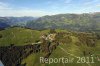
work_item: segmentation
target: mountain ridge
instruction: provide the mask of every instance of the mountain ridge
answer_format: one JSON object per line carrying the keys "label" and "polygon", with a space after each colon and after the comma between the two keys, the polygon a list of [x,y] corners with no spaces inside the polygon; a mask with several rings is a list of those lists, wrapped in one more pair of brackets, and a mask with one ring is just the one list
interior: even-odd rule
{"label": "mountain ridge", "polygon": [[78,31],[82,31],[95,29],[99,29],[100,27],[99,28],[100,24],[100,13],[99,12],[97,13],[92,13],[78,14],[61,14],[49,16],[48,15],[44,16],[32,21],[27,23],[26,27],[34,29],[49,29],[47,28],[54,29],[58,28],[63,29],[68,29]]}

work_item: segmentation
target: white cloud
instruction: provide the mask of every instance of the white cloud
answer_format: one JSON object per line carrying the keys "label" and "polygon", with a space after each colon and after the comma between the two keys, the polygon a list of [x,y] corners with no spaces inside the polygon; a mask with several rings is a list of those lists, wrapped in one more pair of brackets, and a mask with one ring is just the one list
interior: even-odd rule
{"label": "white cloud", "polygon": [[62,2],[61,3],[69,4],[74,0],[58,0]]}
{"label": "white cloud", "polygon": [[67,4],[71,3],[72,0],[65,0],[66,5]]}
{"label": "white cloud", "polygon": [[98,9],[96,7],[100,6],[96,4],[98,4],[100,0],[85,0],[85,4],[84,2],[83,5],[81,9],[78,11],[85,12],[93,12]]}
{"label": "white cloud", "polygon": [[9,5],[6,3],[0,2],[0,10],[6,9],[10,9]]}
{"label": "white cloud", "polygon": [[98,2],[100,2],[100,0],[89,0],[85,2],[84,5],[86,6],[97,3]]}
{"label": "white cloud", "polygon": [[6,6],[8,5],[2,2],[0,2],[0,6]]}
{"label": "white cloud", "polygon": [[43,11],[39,10],[30,10],[26,9],[25,11],[25,9],[19,10],[9,9],[11,10],[0,10],[0,16],[18,16],[16,17],[25,16],[33,16],[37,17],[47,15],[53,15],[53,13]]}
{"label": "white cloud", "polygon": [[95,5],[98,7],[100,7],[100,4],[97,4],[99,5]]}
{"label": "white cloud", "polygon": [[22,7],[17,9],[15,8],[10,7],[9,4],[8,4],[1,2],[0,3],[0,16],[18,16],[16,17],[25,16],[33,16],[37,17],[47,15],[53,15],[53,13],[48,12],[41,10],[34,10],[27,8]]}
{"label": "white cloud", "polygon": [[49,5],[53,4],[55,2],[50,1],[47,1],[46,4]]}

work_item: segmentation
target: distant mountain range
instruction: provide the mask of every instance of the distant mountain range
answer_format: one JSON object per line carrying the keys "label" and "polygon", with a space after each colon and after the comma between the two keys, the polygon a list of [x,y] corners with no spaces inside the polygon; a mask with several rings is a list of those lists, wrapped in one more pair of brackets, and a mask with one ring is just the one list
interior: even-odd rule
{"label": "distant mountain range", "polygon": [[0,29],[3,29],[9,27],[11,26],[3,22],[0,22]]}
{"label": "distant mountain range", "polygon": [[38,18],[30,17],[0,17],[0,28],[5,28],[13,26],[25,26],[27,22],[29,22]]}
{"label": "distant mountain range", "polygon": [[47,29],[57,29],[55,28],[60,29],[65,29],[69,30],[67,29],[72,30],[79,31],[94,30],[100,30],[100,12],[94,12],[96,13],[91,13],[77,14],[61,14],[49,16],[48,15],[46,16],[41,17],[37,18],[33,17],[0,17],[0,28],[5,28],[11,26],[21,26],[33,29],[40,29],[38,30]]}
{"label": "distant mountain range", "polygon": [[36,20],[29,22],[28,22],[26,26],[33,29],[45,29],[49,28],[53,29],[57,28],[62,29],[66,29],[78,31],[81,30],[79,31],[92,30],[100,30],[100,12],[95,12],[97,13],[91,13],[77,14],[60,14],[51,16],[47,16],[41,17]]}

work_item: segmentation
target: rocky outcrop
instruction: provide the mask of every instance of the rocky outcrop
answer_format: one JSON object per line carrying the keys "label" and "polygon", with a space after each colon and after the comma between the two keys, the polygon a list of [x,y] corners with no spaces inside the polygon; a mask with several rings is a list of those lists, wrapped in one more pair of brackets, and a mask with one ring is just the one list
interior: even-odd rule
{"label": "rocky outcrop", "polygon": [[4,65],[5,66],[25,66],[26,64],[26,63],[22,65],[21,62],[22,60],[28,56],[33,53],[37,53],[40,52],[41,49],[41,52],[45,52],[45,54],[44,58],[48,58],[51,54],[53,51],[54,50],[55,50],[58,45],[56,42],[51,42],[45,41],[45,43],[37,44],[38,43],[34,44],[31,44],[23,46],[14,46],[12,43],[11,46],[6,46],[0,47],[0,59]]}
{"label": "rocky outcrop", "polygon": [[[13,46],[15,45],[8,46],[0,47],[0,59],[4,65],[5,66],[21,66],[21,61],[32,53],[36,53],[40,51],[40,45],[38,44],[33,44],[35,45],[31,45],[19,46]],[[24,63],[24,65],[25,65],[25,64]]]}

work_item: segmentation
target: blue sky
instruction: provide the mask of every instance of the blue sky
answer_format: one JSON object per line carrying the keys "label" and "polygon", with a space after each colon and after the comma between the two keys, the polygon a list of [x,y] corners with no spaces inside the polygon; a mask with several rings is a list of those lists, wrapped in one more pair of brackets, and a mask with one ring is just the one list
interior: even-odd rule
{"label": "blue sky", "polygon": [[96,12],[100,12],[100,0],[0,0],[0,16],[33,16],[37,17],[47,15],[61,14],[68,13],[83,13]]}

